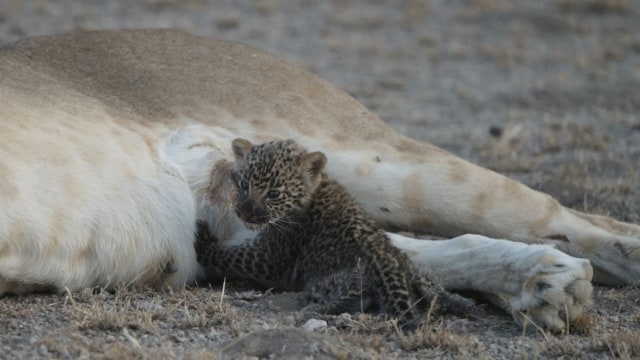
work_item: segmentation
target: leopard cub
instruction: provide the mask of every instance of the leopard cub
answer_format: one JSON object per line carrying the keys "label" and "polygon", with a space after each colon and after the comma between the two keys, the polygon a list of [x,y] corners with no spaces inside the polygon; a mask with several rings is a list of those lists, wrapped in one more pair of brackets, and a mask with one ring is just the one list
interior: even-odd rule
{"label": "leopard cub", "polygon": [[374,310],[395,316],[404,324],[416,323],[419,318],[415,305],[430,306],[432,300],[439,296],[437,304],[469,307],[469,300],[447,293],[434,282],[420,275],[408,257],[392,245],[389,239],[340,184],[325,175],[324,170],[327,160],[322,152],[308,152],[292,140],[274,141],[255,146],[245,139],[234,139],[232,146],[236,159],[237,170],[234,174],[237,190],[236,214],[250,227],[260,229],[257,236],[252,243],[229,246],[221,246],[210,233],[206,224],[199,223],[196,247],[198,259],[209,277],[227,277],[253,280],[263,286],[289,290],[304,290],[310,303],[304,310],[329,314]]}

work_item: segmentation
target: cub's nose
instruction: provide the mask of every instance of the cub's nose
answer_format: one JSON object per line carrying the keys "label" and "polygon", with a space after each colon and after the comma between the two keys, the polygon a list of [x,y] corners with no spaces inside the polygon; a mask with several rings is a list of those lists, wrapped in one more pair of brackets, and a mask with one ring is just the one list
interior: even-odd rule
{"label": "cub's nose", "polygon": [[248,215],[253,214],[254,210],[254,205],[252,201],[245,201],[238,205],[237,210],[237,211],[239,215]]}
{"label": "cub's nose", "polygon": [[245,201],[237,206],[236,211],[237,215],[244,220],[248,222],[257,223],[267,215],[266,209],[264,207],[256,205],[253,201]]}
{"label": "cub's nose", "polygon": [[257,217],[263,217],[267,215],[266,209],[264,207],[260,206],[254,206],[253,210],[253,214]]}

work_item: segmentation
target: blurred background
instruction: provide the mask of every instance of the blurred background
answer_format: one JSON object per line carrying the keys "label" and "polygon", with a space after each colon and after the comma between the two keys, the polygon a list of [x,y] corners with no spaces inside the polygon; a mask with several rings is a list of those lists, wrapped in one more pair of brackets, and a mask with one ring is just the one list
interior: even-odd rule
{"label": "blurred background", "polygon": [[630,0],[467,0],[275,1],[140,0],[136,1],[0,0],[0,45],[28,36],[80,30],[131,28],[179,28],[194,34],[246,43],[272,53],[317,74],[350,93],[397,130],[417,139],[428,141],[475,162],[504,173],[559,198],[564,204],[583,210],[613,215],[621,219],[640,222],[638,162],[640,153],[640,1]]}

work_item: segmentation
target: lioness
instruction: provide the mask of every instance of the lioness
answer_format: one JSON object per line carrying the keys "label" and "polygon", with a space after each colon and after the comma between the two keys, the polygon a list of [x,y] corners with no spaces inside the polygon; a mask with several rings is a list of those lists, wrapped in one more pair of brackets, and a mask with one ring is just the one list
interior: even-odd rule
{"label": "lioness", "polygon": [[194,280],[200,272],[193,247],[196,219],[208,220],[215,234],[237,242],[252,237],[226,210],[225,179],[231,138],[242,137],[258,142],[292,137],[309,149],[323,151],[329,158],[328,174],[341,182],[367,212],[384,228],[452,236],[475,232],[446,241],[417,240],[388,233],[394,245],[409,255],[415,264],[440,279],[446,289],[469,289],[510,296],[513,314],[525,314],[542,325],[556,329],[565,327],[564,308],[571,320],[589,303],[593,264],[597,281],[612,284],[634,283],[640,278],[640,227],[567,209],[550,197],[432,146],[399,135],[348,95],[315,76],[250,47],[164,30],[85,32],[27,39],[0,50],[0,173],[0,293],[96,286],[112,287],[119,283],[181,286]]}

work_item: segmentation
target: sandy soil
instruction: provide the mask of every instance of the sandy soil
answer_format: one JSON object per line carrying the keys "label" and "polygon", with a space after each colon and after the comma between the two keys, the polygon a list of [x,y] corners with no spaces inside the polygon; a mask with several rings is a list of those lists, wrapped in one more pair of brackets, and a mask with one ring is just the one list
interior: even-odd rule
{"label": "sandy soil", "polygon": [[[640,174],[637,167],[640,151],[640,2],[631,0],[557,0],[521,1],[494,0],[320,1],[215,1],[193,0],[99,1],[38,1],[0,0],[0,45],[27,36],[83,29],[158,27],[182,28],[193,33],[248,43],[278,55],[321,76],[348,91],[396,129],[418,139],[428,141],[482,165],[504,173],[560,199],[566,206],[640,223]],[[408,337],[397,333],[392,323],[365,316],[323,317],[315,333],[302,330],[308,318],[297,312],[297,294],[251,292],[247,285],[229,284],[223,293],[220,287],[167,292],[122,289],[113,294],[87,291],[68,295],[44,295],[0,298],[0,357],[186,358],[245,357],[304,358],[424,358],[428,357],[519,358],[553,357],[572,358],[640,358],[640,290],[637,286],[618,289],[595,288],[595,307],[567,334],[550,334],[530,328],[525,334],[506,315],[488,307],[484,319],[435,318],[425,331]]]}

